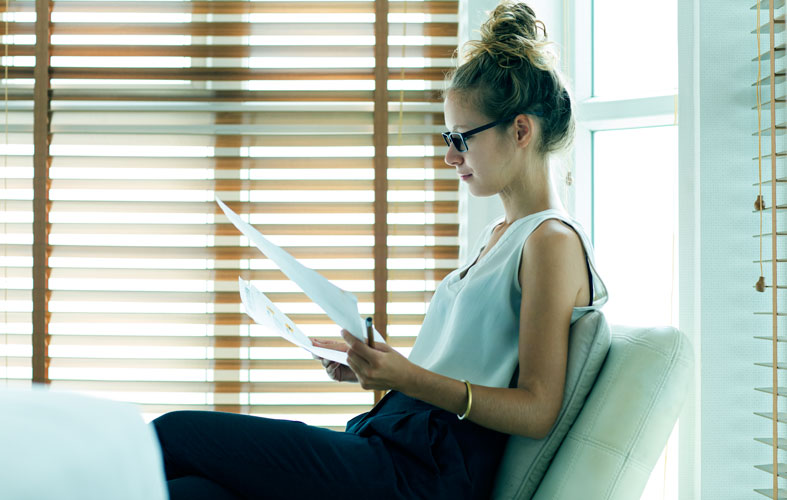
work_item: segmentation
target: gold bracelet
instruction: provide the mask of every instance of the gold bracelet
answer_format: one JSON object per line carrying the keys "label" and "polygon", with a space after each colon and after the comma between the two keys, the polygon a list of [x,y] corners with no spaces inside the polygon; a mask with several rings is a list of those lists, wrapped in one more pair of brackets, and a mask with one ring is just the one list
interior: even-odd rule
{"label": "gold bracelet", "polygon": [[465,411],[462,415],[457,415],[459,420],[463,420],[469,416],[471,410],[472,402],[472,393],[471,384],[466,380],[462,380],[466,387],[467,401],[467,405]]}

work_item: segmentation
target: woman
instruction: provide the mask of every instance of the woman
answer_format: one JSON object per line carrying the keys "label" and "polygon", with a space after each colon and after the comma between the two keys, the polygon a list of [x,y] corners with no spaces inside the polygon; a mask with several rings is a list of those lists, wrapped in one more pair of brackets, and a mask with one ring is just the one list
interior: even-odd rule
{"label": "woman", "polygon": [[526,4],[505,1],[497,7],[481,30],[481,41],[471,42],[464,61],[452,75],[445,94],[446,158],[474,196],[500,195],[506,217],[487,226],[473,252],[474,262],[449,274],[437,288],[409,360],[385,344],[371,348],[342,329],[343,343],[316,339],[314,345],[348,351],[348,366],[321,360],[333,380],[359,382],[364,389],[391,390],[370,412],[351,419],[345,432],[336,432],[295,422],[216,412],[172,412],[153,421],[161,442],[171,498],[289,498],[488,498],[508,434],[543,438],[554,424],[562,403],[570,324],[590,310],[599,308],[606,300],[606,291],[594,269],[592,247],[581,227],[565,213],[549,177],[548,156],[569,146],[574,128],[571,101],[549,54],[545,27]]}

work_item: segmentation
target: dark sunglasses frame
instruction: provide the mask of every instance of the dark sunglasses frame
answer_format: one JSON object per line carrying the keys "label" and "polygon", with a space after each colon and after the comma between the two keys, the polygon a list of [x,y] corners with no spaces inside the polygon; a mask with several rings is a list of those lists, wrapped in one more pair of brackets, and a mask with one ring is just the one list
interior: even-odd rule
{"label": "dark sunglasses frame", "polygon": [[[442,135],[446,144],[449,148],[453,144],[458,152],[466,152],[468,149],[466,142],[467,139],[476,134],[506,122],[513,120],[519,113],[518,114],[502,119],[494,121],[466,132],[443,132]],[[541,112],[528,112],[527,114],[531,114],[535,116],[542,116]]]}

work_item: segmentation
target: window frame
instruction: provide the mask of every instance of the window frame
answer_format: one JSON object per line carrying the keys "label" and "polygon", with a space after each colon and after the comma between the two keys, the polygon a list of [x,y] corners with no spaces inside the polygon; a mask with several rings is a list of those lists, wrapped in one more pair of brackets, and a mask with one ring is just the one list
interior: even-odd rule
{"label": "window frame", "polygon": [[567,60],[568,72],[573,85],[577,121],[573,160],[575,181],[572,185],[573,210],[577,219],[589,230],[592,242],[594,241],[593,218],[593,155],[593,134],[598,131],[633,128],[677,125],[678,93],[616,99],[598,97],[593,94],[593,21],[593,0],[571,0],[563,4],[567,9],[567,30],[564,36],[564,43],[568,50],[563,52]]}
{"label": "window frame", "polygon": [[[594,209],[594,134],[599,131],[665,126],[678,126],[679,94],[684,85],[681,72],[686,66],[685,57],[679,57],[679,88],[672,93],[618,99],[594,96],[594,0],[563,0],[563,13],[566,29],[563,38],[567,72],[574,89],[575,109],[577,119],[575,141],[572,156],[575,181],[571,186],[569,197],[574,215],[589,232],[591,240],[595,246]],[[677,191],[675,195],[678,214],[674,255],[676,272],[675,287],[678,297],[674,316],[677,328],[683,323],[686,300],[681,278],[687,272],[686,265],[680,258],[684,251],[681,245],[681,239],[686,233],[687,221],[678,208],[683,205],[686,197],[684,183],[688,174],[683,161],[685,146],[679,145]],[[681,463],[685,460],[694,461],[694,454],[691,448],[695,433],[694,413],[688,407],[678,419],[682,424],[677,436],[677,449],[669,453]],[[692,498],[693,480],[687,480],[688,476],[680,468],[676,479],[679,498]],[[679,20],[679,55],[684,40]],[[685,133],[678,130],[679,144],[684,142]],[[681,14],[680,2],[678,2],[678,20]],[[655,467],[663,467],[661,460]]]}

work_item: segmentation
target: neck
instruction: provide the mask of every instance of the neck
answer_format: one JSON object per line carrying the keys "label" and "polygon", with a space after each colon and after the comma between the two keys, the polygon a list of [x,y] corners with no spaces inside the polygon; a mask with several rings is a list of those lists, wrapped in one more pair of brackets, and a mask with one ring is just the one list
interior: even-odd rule
{"label": "neck", "polygon": [[546,169],[534,169],[530,171],[538,171],[544,173],[540,176],[532,175],[527,179],[523,179],[519,182],[513,184],[499,193],[504,209],[505,215],[504,228],[521,218],[548,209],[564,209],[562,202],[552,184],[551,179]]}

